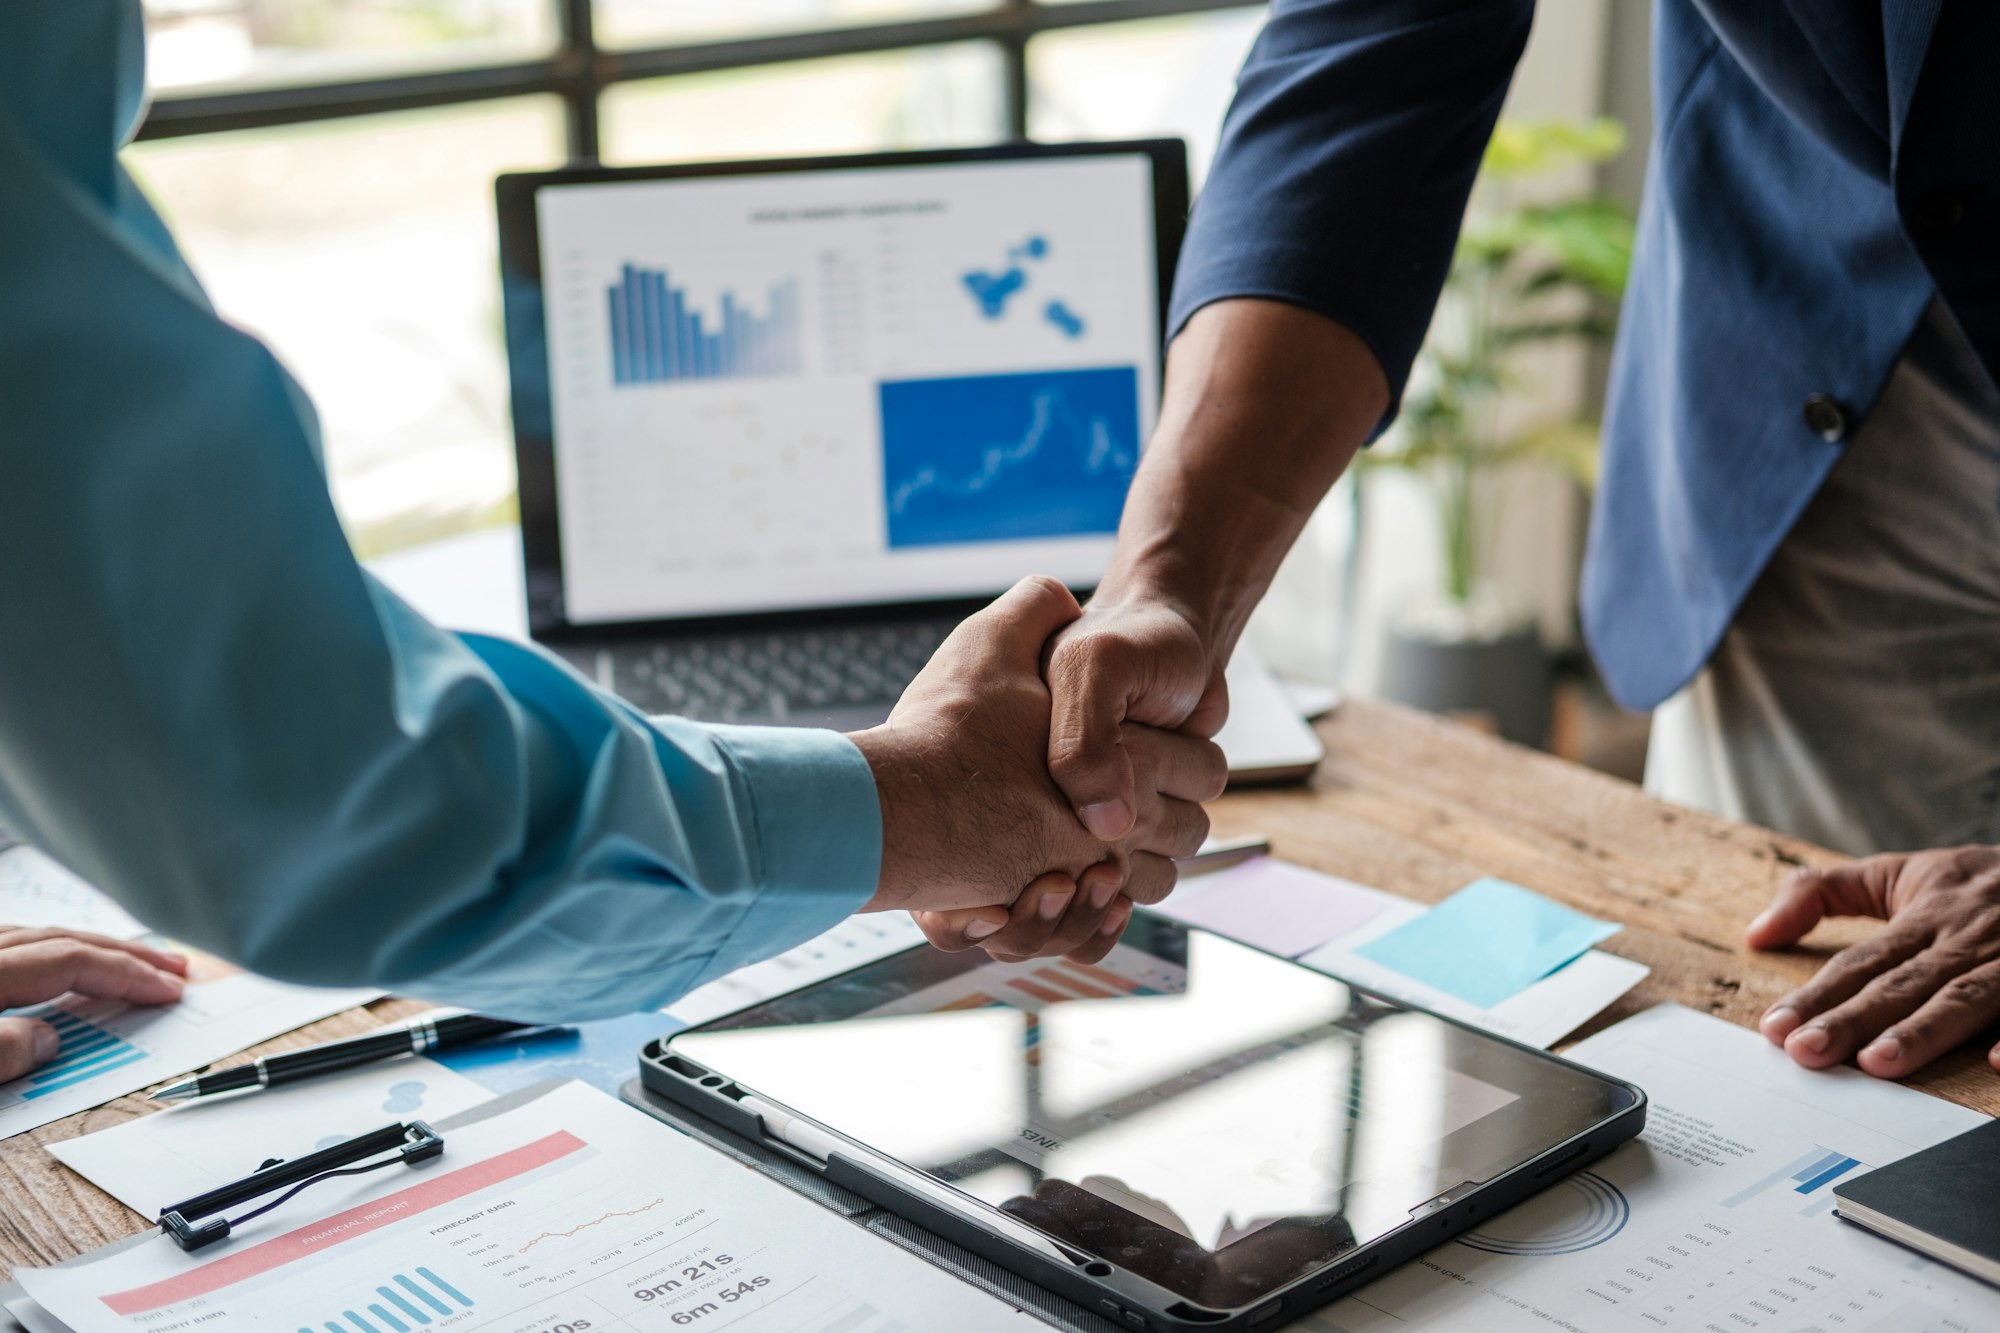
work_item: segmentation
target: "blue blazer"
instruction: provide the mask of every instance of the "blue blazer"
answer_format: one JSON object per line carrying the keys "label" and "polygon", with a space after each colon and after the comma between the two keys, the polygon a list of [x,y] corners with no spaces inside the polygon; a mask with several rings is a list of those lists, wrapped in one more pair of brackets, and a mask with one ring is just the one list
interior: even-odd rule
{"label": "blue blazer", "polygon": [[[1612,374],[1602,480],[1593,517],[1581,599],[1585,631],[1616,698],[1631,708],[1650,708],[1687,683],[1714,649],[1743,597],[1865,418],[1933,293],[1941,295],[1991,374],[2000,374],[2000,5],[1996,0],[1655,0],[1655,142]],[[1212,300],[1257,295],[1303,305],[1347,325],[1370,345],[1399,395],[1435,305],[1470,185],[1531,23],[1532,0],[1279,0],[1243,71],[1211,178],[1194,212],[1171,311],[1172,328]]]}

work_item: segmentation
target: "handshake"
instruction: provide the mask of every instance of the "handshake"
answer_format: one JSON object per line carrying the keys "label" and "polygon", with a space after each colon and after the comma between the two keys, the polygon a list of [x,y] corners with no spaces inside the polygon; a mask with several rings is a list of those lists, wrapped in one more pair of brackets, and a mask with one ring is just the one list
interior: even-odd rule
{"label": "handshake", "polygon": [[1227,763],[1212,740],[1226,708],[1219,665],[1209,669],[1193,630],[1168,611],[1083,611],[1067,589],[1052,579],[1030,577],[959,626],[909,687],[886,723],[851,737],[871,766],[879,795],[884,833],[879,889],[862,911],[909,910],[935,946],[951,951],[977,945],[1006,960],[1057,954],[1094,962],[1116,944],[1134,905],[1160,902],[1176,883],[1173,859],[1196,851],[1209,825],[1200,803],[1222,792]]}

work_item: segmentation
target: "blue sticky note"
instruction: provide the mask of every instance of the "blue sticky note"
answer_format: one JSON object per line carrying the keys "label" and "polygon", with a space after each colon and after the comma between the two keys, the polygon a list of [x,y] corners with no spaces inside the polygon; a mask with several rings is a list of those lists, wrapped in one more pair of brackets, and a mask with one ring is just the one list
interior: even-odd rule
{"label": "blue sticky note", "polygon": [[1418,917],[1354,949],[1355,953],[1482,1008],[1490,1008],[1567,964],[1622,927],[1584,916],[1529,890],[1499,879],[1487,878],[1472,883]]}

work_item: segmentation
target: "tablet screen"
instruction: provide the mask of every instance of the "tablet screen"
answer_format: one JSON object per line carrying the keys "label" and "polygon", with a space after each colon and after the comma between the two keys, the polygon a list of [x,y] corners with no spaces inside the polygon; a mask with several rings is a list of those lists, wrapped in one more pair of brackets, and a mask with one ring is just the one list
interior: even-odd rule
{"label": "tablet screen", "polygon": [[1456,1196],[1627,1109],[1635,1099],[1623,1088],[1460,1027],[1374,1000],[1330,977],[1198,929],[1140,912],[1121,943],[1096,966],[1051,959],[1001,965],[980,954],[914,949],[674,1037],[672,1051],[1045,1232],[1207,1306],[1239,1307],[1409,1222],[1442,1194]]}

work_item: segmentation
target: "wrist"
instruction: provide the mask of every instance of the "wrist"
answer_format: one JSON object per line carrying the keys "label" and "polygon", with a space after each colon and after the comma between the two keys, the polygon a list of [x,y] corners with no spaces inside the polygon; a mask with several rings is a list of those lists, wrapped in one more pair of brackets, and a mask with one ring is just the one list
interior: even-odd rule
{"label": "wrist", "polygon": [[906,869],[913,846],[926,836],[928,784],[905,736],[890,723],[848,734],[848,738],[861,753],[874,776],[881,827],[880,869],[875,893],[858,909],[861,913],[909,909],[914,901],[915,887]]}

